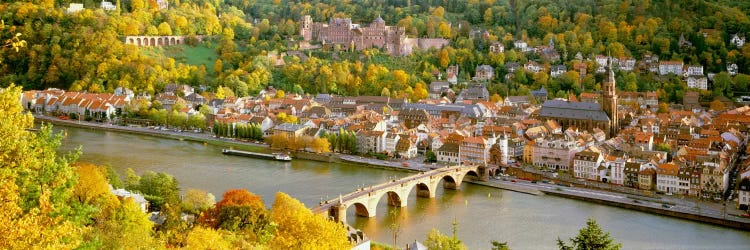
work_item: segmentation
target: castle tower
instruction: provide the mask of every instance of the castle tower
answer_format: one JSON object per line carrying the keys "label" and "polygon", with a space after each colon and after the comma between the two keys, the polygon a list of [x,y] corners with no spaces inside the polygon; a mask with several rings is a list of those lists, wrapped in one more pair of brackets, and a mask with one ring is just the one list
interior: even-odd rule
{"label": "castle tower", "polygon": [[609,60],[608,69],[608,77],[602,84],[602,107],[605,112],[610,118],[609,133],[610,138],[615,137],[617,134],[619,126],[617,111],[617,101],[618,97],[616,93],[616,86],[614,73],[612,64],[612,60]]}
{"label": "castle tower", "polygon": [[310,15],[305,15],[301,18],[300,23],[300,36],[302,36],[304,41],[308,41],[312,40],[312,27],[313,23],[312,19]]}

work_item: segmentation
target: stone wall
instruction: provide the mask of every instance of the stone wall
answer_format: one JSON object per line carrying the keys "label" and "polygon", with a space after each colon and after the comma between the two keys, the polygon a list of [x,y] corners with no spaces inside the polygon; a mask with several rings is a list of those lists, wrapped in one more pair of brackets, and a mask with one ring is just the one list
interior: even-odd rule
{"label": "stone wall", "polygon": [[[130,44],[143,47],[156,46],[167,46],[184,44],[186,39],[189,36],[126,36],[124,40],[125,44]],[[199,42],[202,42],[204,36],[196,36]]]}

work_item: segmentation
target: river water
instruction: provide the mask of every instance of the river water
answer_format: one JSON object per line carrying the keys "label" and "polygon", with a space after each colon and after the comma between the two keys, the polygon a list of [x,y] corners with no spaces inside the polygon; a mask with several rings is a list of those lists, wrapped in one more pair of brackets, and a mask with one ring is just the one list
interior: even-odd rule
{"label": "river water", "polygon": [[[347,212],[347,221],[352,225],[363,230],[370,238],[393,245],[393,224],[399,225],[397,240],[399,247],[415,240],[423,242],[430,229],[435,228],[446,234],[451,235],[453,221],[457,221],[457,236],[472,249],[489,249],[491,240],[507,241],[512,249],[556,249],[556,238],[567,239],[574,236],[585,224],[587,218],[594,218],[618,242],[623,243],[624,249],[747,249],[750,244],[750,232],[737,230],[689,221],[550,196],[534,196],[473,185],[464,183],[459,191],[439,189],[435,199],[417,198],[414,190],[408,198],[408,207],[401,209],[396,224],[385,197],[381,199],[374,218],[356,217],[351,206]],[[225,191],[235,188],[243,188],[262,196],[269,208],[276,192],[284,192],[298,199],[310,207],[317,205],[320,201],[353,191],[359,186],[378,184],[394,177],[403,177],[410,173],[368,168],[350,164],[337,164],[298,160],[287,163],[223,155],[219,147],[197,143],[146,136],[58,126],[55,130],[66,130],[68,135],[61,148],[63,152],[81,146],[83,154],[79,160],[113,166],[123,178],[127,168],[132,168],[139,174],[147,171],[166,172],[178,178],[182,191],[192,188],[203,189],[216,195],[218,200]]]}

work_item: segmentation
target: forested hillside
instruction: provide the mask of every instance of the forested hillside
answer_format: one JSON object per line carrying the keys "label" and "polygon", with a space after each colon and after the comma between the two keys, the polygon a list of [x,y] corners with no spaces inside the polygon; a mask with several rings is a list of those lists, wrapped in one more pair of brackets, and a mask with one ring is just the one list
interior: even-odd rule
{"label": "forested hillside", "polygon": [[[748,34],[747,4],[735,1],[573,0],[569,1],[491,0],[415,0],[313,1],[259,0],[169,1],[169,9],[159,10],[154,0],[119,0],[117,11],[103,11],[96,0],[83,1],[85,10],[67,15],[65,9],[71,1],[12,1],[0,4],[1,19],[5,21],[4,38],[20,32],[29,45],[19,53],[2,52],[3,61],[0,84],[5,86],[12,82],[34,89],[53,87],[94,92],[106,92],[120,86],[151,92],[159,91],[168,83],[204,84],[210,87],[227,86],[238,96],[252,94],[269,85],[292,92],[389,95],[407,94],[414,100],[426,97],[426,84],[436,79],[433,72],[445,70],[448,65],[459,64],[461,81],[470,79],[475,66],[485,64],[493,66],[498,76],[507,74],[504,65],[508,62],[539,61],[545,65],[563,64],[573,69],[572,61],[579,52],[586,59],[598,54],[640,59],[646,53],[656,54],[663,60],[681,60],[688,64],[702,64],[707,72],[725,72],[728,63],[737,63],[740,73],[750,72],[750,46],[738,48],[728,42],[733,34]],[[443,37],[451,40],[451,45],[442,49],[415,53],[407,57],[393,57],[374,49],[357,52],[330,49],[301,52],[308,60],[287,56],[283,66],[272,66],[266,56],[269,51],[285,52],[297,49],[299,19],[303,15],[311,15],[315,21],[323,22],[333,17],[351,17],[354,23],[368,24],[380,15],[388,24],[404,27],[408,35],[414,37]],[[501,95],[527,94],[528,90],[546,86],[554,96],[596,88],[601,77],[590,73],[582,79],[567,77],[552,79],[537,74],[521,73],[510,79],[496,78],[490,90]],[[214,49],[209,65],[166,53],[154,53],[153,49],[123,44],[126,35],[206,35],[207,43],[178,46]],[[618,87],[629,90],[650,91],[662,89],[675,93],[686,89],[676,79],[658,79],[644,74],[618,73]],[[551,40],[562,57],[559,62],[541,62],[537,56],[511,50],[495,55],[487,53],[488,44],[498,40],[511,49],[515,40],[525,40],[530,46],[547,45]],[[714,95],[748,91],[746,75],[722,81]],[[661,99],[676,101],[680,96],[663,93]],[[681,35],[693,46],[678,46]],[[474,35],[487,30],[489,37]],[[193,51],[187,47],[177,51]]]}

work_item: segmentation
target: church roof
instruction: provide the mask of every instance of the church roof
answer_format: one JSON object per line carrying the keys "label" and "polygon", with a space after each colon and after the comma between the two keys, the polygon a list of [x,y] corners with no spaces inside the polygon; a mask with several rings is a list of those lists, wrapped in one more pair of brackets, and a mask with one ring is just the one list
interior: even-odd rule
{"label": "church roof", "polygon": [[600,104],[588,102],[572,102],[557,100],[549,100],[545,101],[539,114],[540,117],[548,117],[567,118],[581,120],[609,121],[609,117],[607,115],[601,108]]}

